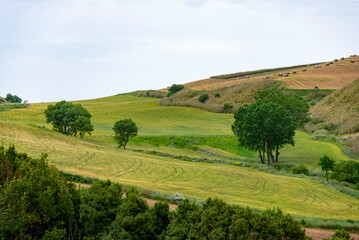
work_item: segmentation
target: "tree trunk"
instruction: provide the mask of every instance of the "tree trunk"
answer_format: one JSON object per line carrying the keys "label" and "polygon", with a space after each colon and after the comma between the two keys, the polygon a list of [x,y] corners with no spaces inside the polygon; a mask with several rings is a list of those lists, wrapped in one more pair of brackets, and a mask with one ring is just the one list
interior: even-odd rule
{"label": "tree trunk", "polygon": [[329,181],[328,178],[328,170],[326,170],[326,174],[327,182]]}
{"label": "tree trunk", "polygon": [[279,145],[277,145],[276,148],[276,159],[275,160],[277,164],[278,162],[278,158],[280,153],[279,152]]}
{"label": "tree trunk", "polygon": [[259,148],[259,156],[261,160],[261,163],[264,164],[265,164],[265,163],[263,159],[261,150]]}

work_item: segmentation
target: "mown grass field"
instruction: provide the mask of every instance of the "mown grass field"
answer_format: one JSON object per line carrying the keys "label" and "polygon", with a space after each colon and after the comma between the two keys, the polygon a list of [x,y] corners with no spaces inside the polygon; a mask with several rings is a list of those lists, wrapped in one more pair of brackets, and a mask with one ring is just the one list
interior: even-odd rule
{"label": "mown grass field", "polygon": [[[32,104],[29,108],[0,112],[0,139],[4,144],[15,143],[18,150],[28,153],[36,158],[43,152],[47,152],[51,161],[61,170],[74,174],[113,180],[124,184],[135,185],[143,188],[166,193],[179,193],[191,198],[204,199],[210,196],[222,198],[230,203],[262,209],[270,207],[279,207],[291,214],[314,217],[359,220],[359,200],[348,196],[308,178],[289,177],[266,173],[247,168],[230,165],[179,160],[171,156],[184,155],[194,158],[216,159],[226,161],[245,161],[258,162],[257,154],[237,148],[237,144],[230,127],[233,121],[233,114],[217,114],[190,108],[158,106],[158,99],[142,98],[126,95],[121,95],[80,102],[93,114],[94,134],[82,140],[78,138],[66,136],[51,130],[51,126],[46,124],[43,111],[48,104]],[[295,164],[304,163],[313,169],[318,169],[317,163],[320,156],[327,154],[337,159],[349,159],[333,144],[309,140],[309,135],[297,131],[296,146],[283,149],[280,161],[289,162]],[[112,138],[112,127],[115,121],[124,118],[132,118],[139,127],[139,137],[129,144],[128,150],[118,149]],[[161,156],[147,154],[150,150],[168,154]],[[146,152],[135,152],[139,150]]]}

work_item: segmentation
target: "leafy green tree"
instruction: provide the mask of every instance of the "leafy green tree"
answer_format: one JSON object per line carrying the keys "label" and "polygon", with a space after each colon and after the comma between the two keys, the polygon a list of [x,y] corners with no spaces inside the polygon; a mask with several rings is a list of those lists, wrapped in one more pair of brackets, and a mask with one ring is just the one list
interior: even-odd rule
{"label": "leafy green tree", "polygon": [[52,105],[48,105],[48,106],[44,113],[45,113],[47,123],[51,123],[54,129],[64,134],[68,135],[75,136],[79,133],[81,139],[86,133],[90,135],[93,130],[93,126],[91,123],[91,114],[80,104],[74,104],[66,101],[62,101]]}
{"label": "leafy green tree", "polygon": [[[68,183],[60,176],[60,172],[53,167],[49,166],[46,159],[46,155],[43,155],[41,159],[27,159],[29,161],[21,164],[20,176],[6,183],[1,187],[0,198],[0,239],[41,239],[44,235],[48,236],[56,234],[63,237],[65,233],[69,235],[73,234],[73,229],[72,221],[75,217],[73,214],[74,205],[72,199],[71,193],[74,186]],[[14,158],[18,160],[22,158]]]}
{"label": "leafy green tree", "polygon": [[10,103],[21,103],[22,101],[22,99],[16,95],[11,95],[13,94],[8,93],[6,97],[6,101]]}
{"label": "leafy green tree", "polygon": [[120,211],[120,208],[123,201],[122,197],[123,193],[121,185],[115,183],[113,184],[109,181],[101,181],[95,182],[93,186],[86,191],[82,193],[81,197],[80,214],[80,222],[83,234],[89,238],[98,238],[102,233],[116,218],[117,213]]}
{"label": "leafy green tree", "polygon": [[158,237],[162,234],[163,234],[167,227],[170,222],[170,214],[169,207],[168,203],[160,202],[156,202],[153,208],[151,209],[154,220],[154,231],[157,237]]}
{"label": "leafy green tree", "polygon": [[264,89],[266,90],[259,91],[254,98],[258,101],[259,100],[266,100],[280,105],[290,112],[292,119],[296,125],[296,128],[303,127],[305,123],[309,121],[309,109],[310,107],[304,99],[300,96],[296,95],[284,94],[282,90],[276,89]]}
{"label": "leafy green tree", "polygon": [[115,133],[114,139],[117,141],[118,145],[118,147],[123,146],[125,150],[126,145],[130,139],[136,136],[137,136],[138,130],[138,128],[135,123],[130,119],[123,119],[125,120],[120,120],[115,123],[113,129]]}
{"label": "leafy green tree", "polygon": [[321,165],[322,171],[325,171],[327,180],[328,182],[328,171],[333,170],[335,165],[335,161],[331,158],[326,155],[325,155],[321,157],[318,164],[320,167]]}
{"label": "leafy green tree", "polygon": [[111,224],[109,233],[106,239],[127,239],[146,240],[157,239],[155,233],[154,218],[150,211],[148,206],[145,200],[141,199],[137,190],[133,188],[129,188],[131,189],[126,193],[126,197],[123,202],[121,206],[118,214],[115,221]]}
{"label": "leafy green tree", "polygon": [[[239,145],[253,151],[258,151],[262,163],[264,164],[267,155],[268,163],[270,166],[270,159],[274,163],[278,162],[279,148],[283,147],[286,144],[294,145],[295,125],[289,113],[284,107],[266,100],[260,100],[250,105],[245,105],[239,108],[235,115],[234,114],[235,121],[232,127],[233,132],[238,137]],[[276,150],[276,156],[274,159],[273,151]]]}
{"label": "leafy green tree", "polygon": [[169,92],[167,96],[168,97],[182,90],[183,88],[184,90],[184,86],[179,84],[173,84],[168,90]]}

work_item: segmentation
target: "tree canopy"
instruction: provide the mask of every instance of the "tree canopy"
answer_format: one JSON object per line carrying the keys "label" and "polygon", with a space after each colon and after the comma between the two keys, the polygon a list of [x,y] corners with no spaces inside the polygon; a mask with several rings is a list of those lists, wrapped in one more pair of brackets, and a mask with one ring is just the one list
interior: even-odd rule
{"label": "tree canopy", "polygon": [[11,95],[13,94],[8,93],[5,99],[7,102],[12,103],[21,103],[22,101],[22,99],[16,95]]}
{"label": "tree canopy", "polygon": [[185,86],[178,84],[173,84],[168,90],[169,92],[167,96],[169,97],[170,96],[173,94],[175,94],[175,93],[180,91],[185,88],[183,87]]}
{"label": "tree canopy", "polygon": [[328,182],[328,171],[333,170],[334,170],[335,163],[334,160],[326,155],[325,155],[321,157],[318,164],[320,167],[321,165],[322,171],[325,171],[327,180]]}
{"label": "tree canopy", "polygon": [[75,136],[79,133],[80,137],[84,137],[87,132],[90,136],[93,130],[93,126],[91,123],[91,114],[80,104],[74,104],[66,101],[62,101],[52,105],[48,105],[48,106],[44,113],[45,113],[47,123],[51,123],[54,129],[64,134],[68,135]]}
{"label": "tree canopy", "polygon": [[[264,164],[267,156],[269,166],[271,159],[273,163],[278,162],[279,150],[282,147],[286,144],[294,145],[295,126],[296,126],[292,119],[289,111],[284,108],[284,107],[266,100],[260,100],[250,105],[245,105],[239,108],[235,115],[234,114],[235,121],[232,127],[233,132],[238,137],[239,145],[253,151],[258,151],[262,163]],[[275,150],[276,156],[272,155]]]}
{"label": "tree canopy", "polygon": [[138,130],[138,128],[135,123],[130,119],[122,119],[124,120],[120,120],[115,123],[113,129],[115,133],[114,139],[117,141],[119,147],[123,146],[125,150],[126,145],[130,139],[136,136],[137,136]]}
{"label": "tree canopy", "polygon": [[254,98],[258,101],[259,100],[266,100],[277,104],[282,106],[290,112],[291,117],[293,121],[296,125],[296,128],[303,127],[306,122],[309,121],[309,109],[310,107],[304,99],[300,96],[296,95],[284,94],[282,90],[276,89],[267,89],[258,92]]}

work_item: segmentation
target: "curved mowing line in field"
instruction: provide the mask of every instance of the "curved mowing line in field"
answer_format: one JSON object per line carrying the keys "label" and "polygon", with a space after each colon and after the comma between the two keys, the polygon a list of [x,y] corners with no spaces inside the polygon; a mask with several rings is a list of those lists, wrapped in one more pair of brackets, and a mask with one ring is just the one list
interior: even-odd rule
{"label": "curved mowing line in field", "polygon": [[122,171],[119,174],[118,172],[118,176],[124,175],[127,174],[134,172],[138,170],[142,167],[142,160],[140,157],[138,161],[137,162],[134,158],[133,160],[135,161],[135,165],[132,165],[134,166],[126,170]]}

